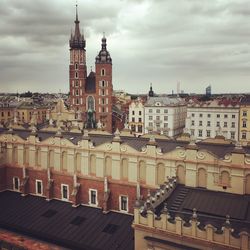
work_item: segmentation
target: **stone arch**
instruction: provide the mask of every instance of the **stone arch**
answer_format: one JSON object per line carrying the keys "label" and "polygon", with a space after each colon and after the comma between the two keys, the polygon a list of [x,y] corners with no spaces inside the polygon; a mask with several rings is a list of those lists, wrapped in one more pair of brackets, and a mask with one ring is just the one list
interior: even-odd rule
{"label": "stone arch", "polygon": [[250,194],[250,174],[248,174],[245,179],[246,180],[245,185],[245,194]]}
{"label": "stone arch", "polygon": [[177,165],[176,175],[178,178],[178,183],[183,184],[185,184],[186,173],[185,172],[185,167],[181,165],[179,165],[178,167]]}
{"label": "stone arch", "polygon": [[63,170],[67,170],[67,151],[63,151],[62,153],[61,160],[61,169]]}
{"label": "stone arch", "polygon": [[91,175],[96,175],[96,156],[92,154],[91,156],[90,154],[90,171],[89,171]]}
{"label": "stone arch", "polygon": [[75,171],[80,172],[81,170],[81,155],[78,151],[78,153],[76,153],[75,158]]}
{"label": "stone arch", "polygon": [[121,179],[126,180],[128,179],[128,160],[127,158],[123,158],[121,161]]}
{"label": "stone arch", "polygon": [[140,182],[144,182],[145,184],[146,180],[146,165],[145,161],[141,160],[140,162],[139,160],[139,180]]}
{"label": "stone arch", "polygon": [[228,171],[223,170],[221,173],[221,185],[224,187],[229,187],[230,185],[230,175]]}
{"label": "stone arch", "polygon": [[105,159],[104,174],[106,176],[112,176],[112,158],[110,156],[106,156]]}
{"label": "stone arch", "polygon": [[198,169],[197,178],[197,186],[199,187],[206,188],[207,186],[207,173],[205,169],[204,168],[200,168]]}
{"label": "stone arch", "polygon": [[157,177],[156,183],[159,185],[165,184],[164,183],[166,179],[165,176],[165,167],[163,163],[158,163],[157,166],[156,170],[157,169],[156,179]]}
{"label": "stone arch", "polygon": [[49,161],[49,166],[50,168],[54,167],[54,150],[50,149],[52,150],[49,150],[49,158],[48,163]]}

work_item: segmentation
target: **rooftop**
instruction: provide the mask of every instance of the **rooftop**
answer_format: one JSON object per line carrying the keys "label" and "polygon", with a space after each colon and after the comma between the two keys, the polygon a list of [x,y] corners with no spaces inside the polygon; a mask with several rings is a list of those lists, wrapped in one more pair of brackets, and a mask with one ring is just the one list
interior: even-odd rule
{"label": "rooftop", "polygon": [[133,220],[133,216],[119,213],[111,212],[104,214],[101,209],[79,205],[77,208],[72,207],[71,203],[64,202],[56,200],[47,201],[42,197],[38,197],[30,195],[23,196],[19,193],[8,191],[0,192],[0,228],[5,229],[26,235],[30,237],[72,249],[92,250],[105,249],[123,249],[125,250],[134,249],[134,233],[131,225]]}

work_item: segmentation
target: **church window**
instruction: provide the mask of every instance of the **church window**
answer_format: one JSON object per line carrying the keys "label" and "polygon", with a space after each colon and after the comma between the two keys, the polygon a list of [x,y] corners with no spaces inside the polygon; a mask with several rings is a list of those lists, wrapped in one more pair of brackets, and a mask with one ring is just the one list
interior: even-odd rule
{"label": "church window", "polygon": [[43,188],[42,181],[40,180],[36,180],[36,194],[41,195],[43,194]]}
{"label": "church window", "polygon": [[79,90],[77,88],[76,90],[76,96],[80,95],[79,94]]}
{"label": "church window", "polygon": [[105,99],[103,97],[102,99],[102,103],[104,106],[105,102]]}
{"label": "church window", "polygon": [[78,80],[76,80],[75,85],[75,87],[78,87]]}
{"label": "church window", "polygon": [[105,108],[103,106],[102,108],[102,112],[104,113],[105,112]]}
{"label": "church window", "polygon": [[61,186],[61,196],[62,200],[68,200],[69,198],[69,189],[68,191],[69,187],[70,186],[63,184]]}
{"label": "church window", "polygon": [[76,104],[79,104],[79,100],[80,99],[76,98]]}
{"label": "church window", "polygon": [[120,205],[119,203],[120,207],[120,210],[126,212],[128,212],[128,197],[126,196],[121,195],[119,198],[120,202],[119,201]]}
{"label": "church window", "polygon": [[76,62],[75,67],[75,69],[78,70],[78,64]]}
{"label": "church window", "polygon": [[105,90],[103,89],[102,91],[102,95],[105,95]]}
{"label": "church window", "polygon": [[14,177],[13,180],[13,190],[18,191],[19,191],[20,183],[20,179],[18,177]]}
{"label": "church window", "polygon": [[203,131],[202,130],[198,130],[198,136],[200,137],[204,136],[202,134]]}
{"label": "church window", "polygon": [[101,69],[101,75],[104,76],[105,76],[105,69]]}
{"label": "church window", "polygon": [[102,80],[102,87],[105,87],[105,82],[106,81]]}
{"label": "church window", "polygon": [[75,78],[78,78],[78,72],[75,72]]}
{"label": "church window", "polygon": [[93,96],[89,96],[87,102],[88,106],[88,110],[93,110],[91,111],[95,110],[94,105],[94,100]]}

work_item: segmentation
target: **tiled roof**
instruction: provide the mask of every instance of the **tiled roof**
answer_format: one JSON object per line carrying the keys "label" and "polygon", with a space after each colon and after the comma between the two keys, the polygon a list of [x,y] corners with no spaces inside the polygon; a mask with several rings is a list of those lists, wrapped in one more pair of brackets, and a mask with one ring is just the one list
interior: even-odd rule
{"label": "tiled roof", "polygon": [[61,246],[72,249],[93,250],[109,249],[110,250],[114,249],[127,250],[134,249],[134,233],[131,225],[133,220],[133,216],[119,213],[111,212],[107,214],[103,214],[101,209],[82,206],[75,208],[69,203],[56,200],[46,201],[45,198],[28,195],[24,197],[19,193],[8,191],[0,192],[0,227],[12,231]]}

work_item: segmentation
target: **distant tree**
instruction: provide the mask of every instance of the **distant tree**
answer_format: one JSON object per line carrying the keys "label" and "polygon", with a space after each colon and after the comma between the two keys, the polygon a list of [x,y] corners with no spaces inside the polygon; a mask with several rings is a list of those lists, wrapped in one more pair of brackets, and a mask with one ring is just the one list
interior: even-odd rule
{"label": "distant tree", "polygon": [[29,91],[21,94],[20,93],[20,97],[32,97],[33,93],[32,95],[32,92]]}

